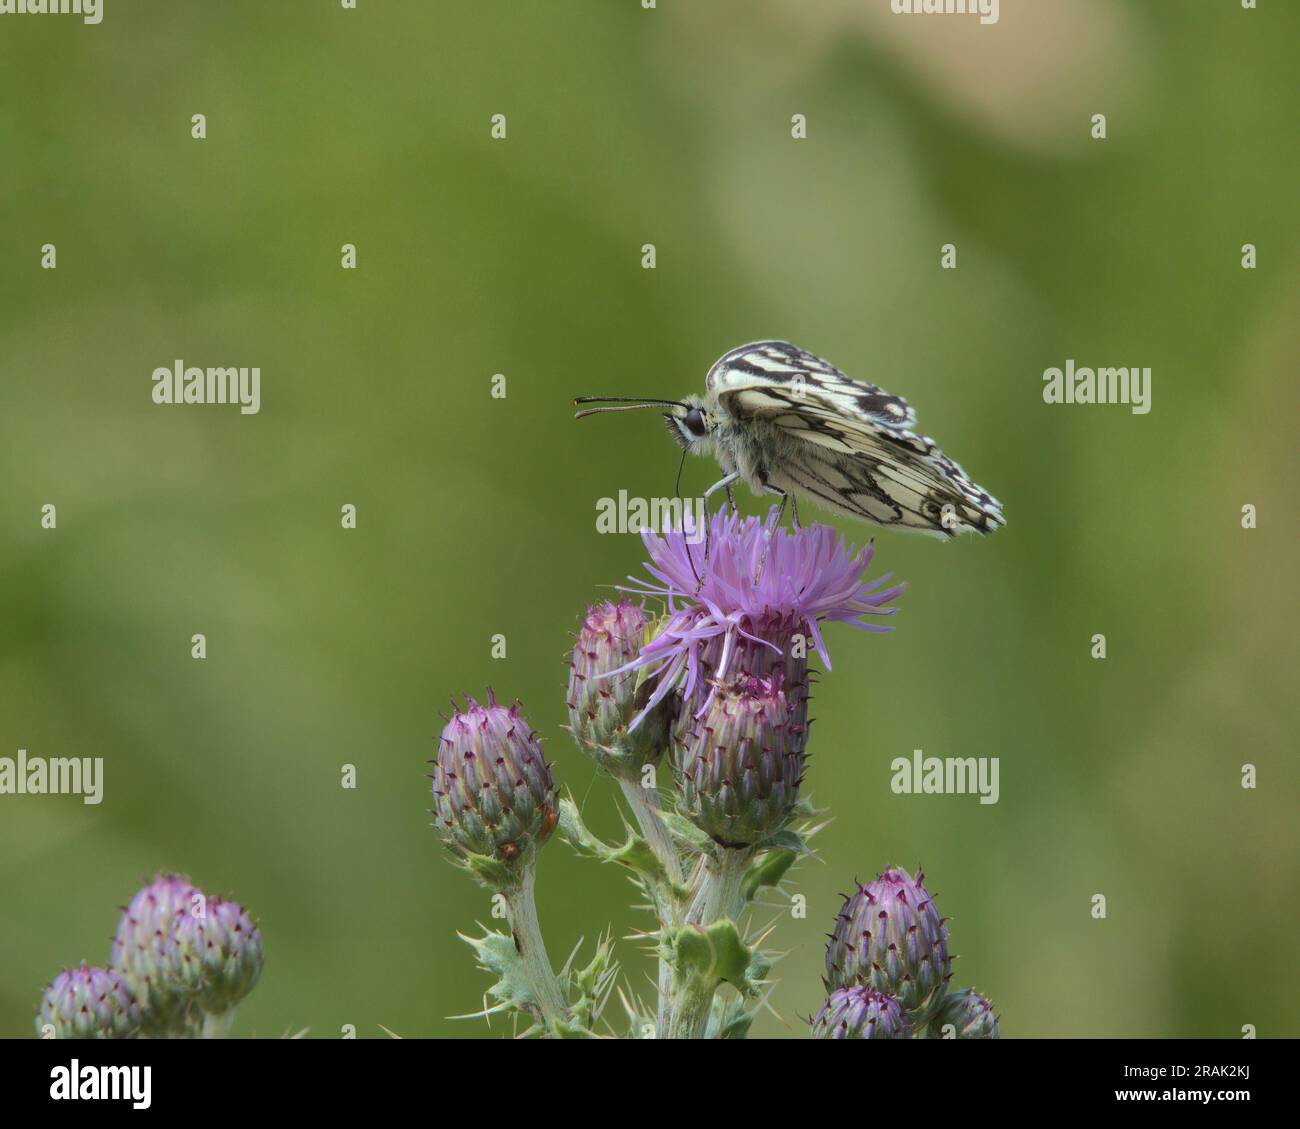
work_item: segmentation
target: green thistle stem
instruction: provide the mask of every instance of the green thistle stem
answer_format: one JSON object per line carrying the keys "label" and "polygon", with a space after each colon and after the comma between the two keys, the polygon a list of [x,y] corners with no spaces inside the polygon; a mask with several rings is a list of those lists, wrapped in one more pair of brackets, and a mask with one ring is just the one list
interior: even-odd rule
{"label": "green thistle stem", "polygon": [[560,986],[548,958],[537,915],[534,894],[535,871],[528,867],[517,887],[503,892],[507,905],[513,935],[529,985],[548,1025],[553,1025],[555,1020],[563,1017],[566,1006]]}
{"label": "green thistle stem", "polygon": [[619,784],[646,841],[664,866],[672,882],[680,884],[681,876],[677,852],[667,828],[661,819],[658,790],[642,786],[639,778],[631,779],[620,777]]}
{"label": "green thistle stem", "polygon": [[703,874],[686,919],[693,924],[707,925],[723,917],[738,922],[744,907],[743,882],[754,853],[752,848],[730,848],[718,846],[715,856],[706,860]]}
{"label": "green thistle stem", "polygon": [[707,1029],[715,988],[702,986],[699,982],[681,986],[675,991],[664,1037],[671,1039],[702,1039]]}
{"label": "green thistle stem", "polygon": [[[619,777],[619,784],[644,838],[664,866],[670,880],[675,886],[681,883],[680,863],[675,845],[660,815],[658,789],[642,787],[639,778],[630,779]],[[661,954],[658,961],[657,979],[658,997],[656,1020],[656,1037],[665,1037],[673,975],[671,966]],[[656,911],[662,927],[676,924],[680,916],[680,909],[672,898],[656,899]]]}
{"label": "green thistle stem", "polygon": [[[699,876],[697,887],[686,916],[688,924],[704,926],[723,918],[738,922],[745,905],[743,881],[754,854],[752,848],[733,849],[718,846],[715,854],[704,860]],[[718,982],[705,980],[697,976],[677,976],[672,982],[665,1037],[677,1039],[699,1039],[706,1035]]]}
{"label": "green thistle stem", "polygon": [[218,1039],[227,1037],[235,1017],[235,1009],[232,1008],[224,1012],[216,1013],[204,1013],[200,1033],[200,1038],[207,1039]]}

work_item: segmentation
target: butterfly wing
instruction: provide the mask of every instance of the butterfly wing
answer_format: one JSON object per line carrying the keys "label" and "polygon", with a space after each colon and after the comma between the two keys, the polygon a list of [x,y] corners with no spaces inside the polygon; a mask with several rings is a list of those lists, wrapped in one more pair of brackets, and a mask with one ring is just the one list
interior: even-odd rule
{"label": "butterfly wing", "polygon": [[916,417],[909,404],[873,385],[853,380],[815,356],[785,342],[762,342],[734,350],[716,362],[706,381],[720,409],[733,425],[747,429],[774,429],[773,457],[763,467],[767,481],[780,489],[816,500],[834,511],[883,525],[895,525],[946,536],[965,530],[988,532],[1004,523],[999,502],[976,484],[928,438],[910,431]]}
{"label": "butterfly wing", "polygon": [[798,397],[809,396],[831,411],[839,411],[846,416],[870,418],[884,425],[907,428],[916,424],[915,412],[903,398],[890,395],[874,384],[854,380],[824,360],[787,342],[768,341],[742,346],[730,351],[716,362],[706,377],[707,390],[721,395],[734,391],[746,390],[754,394],[755,409],[764,407],[759,394],[764,389],[782,389]]}

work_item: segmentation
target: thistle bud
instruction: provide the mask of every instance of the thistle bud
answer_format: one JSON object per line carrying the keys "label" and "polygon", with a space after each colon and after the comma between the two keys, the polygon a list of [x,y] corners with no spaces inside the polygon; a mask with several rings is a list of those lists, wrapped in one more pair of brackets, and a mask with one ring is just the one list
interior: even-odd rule
{"label": "thistle bud", "polygon": [[[929,1024],[928,1037],[935,1038],[977,1039],[1000,1039],[999,1017],[995,1014],[993,1002],[973,989],[963,989],[947,995]],[[952,1032],[944,1030],[950,1027]]]}
{"label": "thistle bud", "polygon": [[741,847],[755,844],[783,828],[792,815],[802,777],[808,728],[795,720],[795,709],[783,691],[780,672],[763,678],[745,674],[716,687],[704,713],[697,720],[680,762],[680,810],[722,846]]}
{"label": "thistle bud", "polygon": [[257,983],[263,964],[261,933],[245,909],[236,902],[215,898],[206,903],[203,914],[187,916],[180,920],[176,928],[180,980],[193,994],[194,1003],[205,1012],[215,1014],[227,1012],[239,1003]]}
{"label": "thistle bud", "polygon": [[123,911],[112,945],[111,967],[122,975],[140,1002],[145,1035],[178,1034],[186,1027],[186,1010],[190,993],[181,976],[181,956],[176,939],[177,926],[203,902],[203,893],[185,877],[171,874],[160,874],[135,895]]}
{"label": "thistle bud", "polygon": [[92,967],[83,962],[78,968],[61,972],[44,992],[36,1022],[37,1033],[43,1037],[48,1035],[47,1026],[52,1028],[54,1038],[133,1038],[140,1032],[142,1011],[126,980],[115,971]]}
{"label": "thistle bud", "polygon": [[698,669],[693,691],[684,697],[673,721],[672,739],[676,748],[682,751],[689,744],[696,727],[697,715],[714,685],[746,675],[762,678],[778,678],[790,710],[790,723],[806,730],[810,703],[810,678],[807,655],[814,645],[796,622],[774,614],[746,621],[746,634],[736,636],[729,645],[725,636],[719,635],[705,640],[699,648]]}
{"label": "thistle bud", "polygon": [[835,1039],[903,1039],[912,1037],[912,1029],[906,1013],[901,1009],[897,1000],[892,996],[861,985],[835,989],[812,1021],[812,1034],[814,1038]]}
{"label": "thistle bud", "polygon": [[906,871],[890,867],[874,882],[860,887],[844,901],[827,947],[825,984],[829,990],[861,983],[896,997],[908,1016],[913,1027],[919,1030],[941,1005],[951,971],[946,920],[939,916],[919,871],[914,881]]}
{"label": "thistle bud", "polygon": [[464,712],[456,708],[441,733],[433,778],[435,826],[444,843],[462,862],[484,857],[503,865],[515,876],[532,864],[536,853],[558,824],[558,801],[554,782],[538,741],[516,705],[500,706],[490,690],[486,707],[469,698]]}
{"label": "thistle bud", "polygon": [[667,746],[672,703],[665,699],[630,732],[628,726],[646,706],[654,683],[642,680],[639,670],[620,670],[637,658],[653,625],[653,618],[641,607],[623,599],[620,603],[600,603],[589,608],[576,639],[571,660],[567,699],[570,728],[580,747],[603,767],[621,777],[639,773],[646,764],[655,764]]}

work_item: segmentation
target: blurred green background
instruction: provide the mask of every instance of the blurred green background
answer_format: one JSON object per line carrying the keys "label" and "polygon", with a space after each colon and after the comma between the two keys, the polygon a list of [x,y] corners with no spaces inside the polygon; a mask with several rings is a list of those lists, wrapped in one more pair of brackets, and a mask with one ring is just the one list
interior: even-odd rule
{"label": "blurred green background", "polygon": [[[911,584],[891,636],[831,630],[808,784],[836,817],[798,881],[809,915],[779,922],[780,984],[756,1032],[797,1035],[820,1000],[821,943],[846,888],[891,862],[925,869],[960,956],[955,980],[993,995],[1007,1036],[1296,1034],[1297,835],[1294,425],[1297,409],[1296,4],[1003,0],[1000,19],[890,16],[886,0],[496,2],[108,3],[98,28],[68,16],[0,18],[0,755],[104,757],[106,800],[0,796],[0,1034],[29,1035],[42,985],[66,963],[105,961],[117,911],[148,872],[171,867],[252,907],[263,928],[268,966],[235,1031],[467,1036],[485,984],[455,932],[489,919],[487,896],[445,862],[428,826],[427,765],[449,696],[486,686],[519,698],[595,827],[617,827],[612,793],[562,731],[568,635],[585,603],[640,565],[639,540],[594,532],[598,497],[671,494],[677,452],[651,414],[572,422],[572,395],[696,392],[715,357],[747,339],[785,337],[912,401],[923,428],[1006,504],[1007,529],[952,544],[880,531],[877,562]],[[557,839],[541,860],[539,910],[557,964],[581,938],[642,927],[619,873],[575,860]],[[889,761],[918,747],[930,755],[1001,757],[1001,802],[891,794]],[[150,372],[174,362],[262,367],[262,411],[153,405]],[[1043,404],[1042,370],[1065,363],[1153,367],[1153,411]],[[622,953],[638,987],[650,966],[630,941]],[[698,492],[716,469],[694,461],[684,486]],[[341,504],[358,506],[358,530],[340,530]],[[45,242],[57,244],[58,270],[38,269]],[[44,503],[58,505],[58,531],[39,528]],[[1259,246],[1259,269],[1240,268],[1244,242]],[[192,633],[207,634],[207,661],[190,658]],[[658,269],[640,269],[641,244],[656,244]],[[346,242],[358,245],[359,270],[338,265]],[[357,765],[359,788],[340,789],[342,764]],[[490,139],[492,114],[507,115],[508,139]],[[1096,112],[1108,115],[1108,140],[1089,138]],[[1092,634],[1107,635],[1108,658],[1089,658]],[[191,140],[190,115],[202,112],[209,138]],[[1240,528],[1244,503],[1258,506],[1259,528]],[[1108,919],[1090,918],[1093,894],[1108,896]],[[938,268],[951,241],[959,269]]]}

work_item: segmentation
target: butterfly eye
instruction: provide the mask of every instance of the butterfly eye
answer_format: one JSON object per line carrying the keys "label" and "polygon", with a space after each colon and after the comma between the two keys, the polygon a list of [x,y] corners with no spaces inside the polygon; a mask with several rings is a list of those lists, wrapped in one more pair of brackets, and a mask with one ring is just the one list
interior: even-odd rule
{"label": "butterfly eye", "polygon": [[699,408],[692,408],[684,415],[683,422],[686,428],[695,438],[701,438],[706,434],[707,428],[703,413]]}

